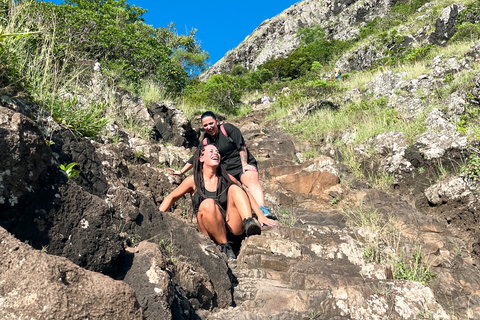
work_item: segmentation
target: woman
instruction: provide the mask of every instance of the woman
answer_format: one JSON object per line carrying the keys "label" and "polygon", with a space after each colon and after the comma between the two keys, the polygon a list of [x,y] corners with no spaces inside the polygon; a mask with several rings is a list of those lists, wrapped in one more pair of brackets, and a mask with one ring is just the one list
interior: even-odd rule
{"label": "woman", "polygon": [[[222,163],[229,174],[246,186],[255,199],[264,215],[268,217],[274,218],[265,206],[264,199],[264,194],[259,182],[259,176],[257,168],[257,163],[255,159],[250,153],[246,147],[244,139],[239,129],[232,125],[227,123],[223,125],[224,133],[215,114],[211,110],[202,114],[201,119],[202,124],[205,131],[205,138],[200,144],[214,144],[218,149],[222,158]],[[190,170],[193,166],[193,156],[181,170],[170,169],[174,175],[181,175]]]}
{"label": "woman", "polygon": [[180,198],[187,193],[192,194],[192,202],[197,218],[199,231],[210,237],[215,243],[219,244],[229,259],[235,258],[233,251],[227,240],[227,228],[233,235],[238,236],[244,233],[248,236],[262,233],[261,230],[252,217],[252,207],[257,215],[260,225],[274,226],[276,222],[265,217],[254,199],[248,192],[244,190],[235,178],[227,173],[220,163],[221,159],[218,149],[213,145],[201,145],[194,154],[194,172],[181,183],[171,194],[167,196],[159,207],[160,211],[167,211]]}

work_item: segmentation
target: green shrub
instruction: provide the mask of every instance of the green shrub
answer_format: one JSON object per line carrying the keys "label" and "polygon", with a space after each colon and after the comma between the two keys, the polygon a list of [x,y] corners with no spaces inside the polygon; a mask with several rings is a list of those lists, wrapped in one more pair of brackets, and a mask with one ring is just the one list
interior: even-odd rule
{"label": "green shrub", "polygon": [[63,125],[71,130],[75,133],[82,136],[95,137],[103,130],[108,122],[108,120],[105,116],[106,105],[102,103],[82,103],[77,96],[73,96],[73,97],[65,99],[53,97],[51,101],[49,96],[45,102],[44,100],[44,107],[50,110],[51,113],[56,122]]}
{"label": "green shrub", "polygon": [[242,86],[239,82],[239,80],[229,75],[213,75],[208,81],[205,85],[203,89],[204,100],[207,105],[228,111],[233,111],[234,106],[239,103],[243,92]]}
{"label": "green shrub", "polygon": [[248,72],[241,64],[238,64],[232,69],[231,74],[233,76],[238,76],[244,74]]}
{"label": "green shrub", "polygon": [[469,179],[471,179],[475,181],[480,181],[480,157],[475,153],[471,155],[470,155],[468,159],[467,164],[462,167],[462,171],[466,173]]}
{"label": "green shrub", "polygon": [[480,2],[479,4],[478,0],[467,5],[465,9],[461,11],[458,15],[457,21],[456,25],[459,26],[463,25],[465,23],[473,24],[477,24],[480,19]]}
{"label": "green shrub", "polygon": [[[54,44],[52,53],[57,61],[63,61],[71,64],[72,69],[82,68],[87,60],[100,62],[103,69],[115,75],[117,81],[140,83],[140,80],[148,78],[161,83],[171,91],[177,92],[184,88],[189,75],[193,70],[202,69],[208,56],[195,41],[195,30],[188,35],[178,35],[173,25],[167,27],[155,28],[144,23],[143,15],[147,10],[129,4],[124,0],[117,1],[113,0],[95,1],[83,0],[67,0],[60,6],[46,2],[34,2],[22,14],[30,19],[25,19],[25,27],[31,30],[41,30],[45,36],[49,35],[54,37]],[[29,42],[29,47],[33,55],[43,43],[42,38],[36,38]]]}
{"label": "green shrub", "polygon": [[480,26],[477,24],[473,24],[469,22],[465,22],[465,23],[457,27],[457,31],[454,36],[450,39],[450,43],[456,42],[459,41],[477,41],[480,37]]}

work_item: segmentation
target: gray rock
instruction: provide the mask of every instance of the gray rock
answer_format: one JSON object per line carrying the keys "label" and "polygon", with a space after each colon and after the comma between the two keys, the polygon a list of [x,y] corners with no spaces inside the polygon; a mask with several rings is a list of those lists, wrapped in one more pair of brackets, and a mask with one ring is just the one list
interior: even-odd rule
{"label": "gray rock", "polygon": [[424,121],[424,124],[426,128],[433,131],[437,131],[454,133],[456,130],[456,126],[445,119],[444,114],[436,108],[434,108],[427,116]]}
{"label": "gray rock", "polygon": [[154,126],[154,122],[150,115],[148,110],[142,99],[142,98],[136,96],[126,95],[121,95],[121,105],[120,107],[123,113],[125,114],[126,118],[132,120],[133,122],[146,127],[151,128]]}
{"label": "gray rock", "polygon": [[463,178],[459,177],[449,177],[442,180],[431,186],[425,190],[425,195],[430,203],[434,205],[438,205],[463,198],[472,198],[466,201],[470,202],[474,200],[473,194],[468,185]]}
{"label": "gray rock", "polygon": [[354,51],[344,54],[336,63],[336,64],[342,72],[361,71],[370,68],[373,64],[375,62],[383,58],[384,56],[382,52],[378,50],[375,46],[369,44],[363,45]]}
{"label": "gray rock", "polygon": [[388,97],[394,94],[394,91],[397,86],[402,80],[406,75],[406,73],[398,73],[396,74],[391,71],[387,71],[389,72],[383,73],[374,79],[368,84],[368,88],[367,93],[373,93],[374,97],[379,97],[384,96]]}
{"label": "gray rock", "polygon": [[454,149],[461,150],[465,150],[468,146],[468,141],[467,137],[456,132],[437,132],[427,131],[418,137],[415,145],[419,150],[425,159],[430,160],[439,158],[443,156],[447,150]]}
{"label": "gray rock", "polygon": [[133,290],[125,283],[97,273],[83,269],[65,258],[53,256],[32,248],[16,239],[0,226],[0,267],[1,271],[0,276],[0,318],[5,320],[24,319],[114,319],[123,320],[144,319]]}
{"label": "gray rock", "polygon": [[444,78],[448,74],[455,74],[464,68],[463,67],[458,57],[446,57],[442,54],[433,59],[429,65],[431,66],[432,70],[432,75],[437,78]]}
{"label": "gray rock", "polygon": [[144,315],[146,319],[172,319],[172,315],[170,310],[170,306],[173,302],[174,298],[174,291],[169,273],[166,269],[167,265],[166,258],[161,252],[158,245],[156,244],[143,241],[134,249],[132,265],[125,276],[124,281],[134,289],[136,297],[144,311]]}
{"label": "gray rock", "polygon": [[463,95],[457,92],[454,92],[446,98],[444,102],[445,108],[445,112],[446,116],[450,118],[461,115],[465,112],[465,102],[466,104],[465,98]]}
{"label": "gray rock", "polygon": [[430,37],[430,41],[435,44],[442,45],[446,43],[456,32],[455,25],[459,11],[458,5],[454,4],[444,9],[439,17],[436,21],[435,26],[435,30]]}
{"label": "gray rock", "polygon": [[474,86],[471,91],[472,95],[473,95],[473,99],[469,100],[477,106],[480,105],[480,73],[476,75],[474,79]]}

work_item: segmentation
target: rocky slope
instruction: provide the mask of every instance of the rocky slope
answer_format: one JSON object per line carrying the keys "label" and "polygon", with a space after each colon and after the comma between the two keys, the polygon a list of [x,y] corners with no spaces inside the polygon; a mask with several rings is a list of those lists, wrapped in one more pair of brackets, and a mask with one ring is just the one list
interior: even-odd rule
{"label": "rocky slope", "polygon": [[[480,317],[480,273],[476,265],[478,257],[474,249],[478,198],[463,187],[459,176],[427,186],[420,184],[416,196],[404,192],[386,194],[354,179],[342,165],[326,155],[301,163],[295,162],[309,146],[286,135],[272,124],[263,125],[265,113],[259,112],[232,121],[243,131],[252,151],[261,162],[262,179],[268,204],[281,218],[279,226],[242,241],[237,260],[228,262],[208,238],[197,232],[189,214],[191,207],[188,199],[182,200],[172,213],[160,213],[157,208],[163,197],[181,181],[167,172],[166,166],[181,163],[188,157],[186,148],[149,143],[117,128],[111,134],[119,141],[106,137],[101,141],[75,137],[67,130],[41,121],[40,127],[22,113],[28,105],[14,99],[9,102],[2,100],[0,130],[2,136],[0,224],[3,228],[0,282],[4,284],[0,297],[2,318],[11,319],[21,316],[61,319],[64,314],[58,310],[79,310],[90,319],[138,318],[151,319],[362,319],[474,319]],[[394,265],[385,258],[393,253],[404,257],[408,267],[416,253],[434,276],[424,283],[396,279]],[[374,213],[377,229],[354,223],[348,217],[360,213]],[[60,163],[77,162],[81,175],[69,180],[59,168]],[[162,116],[174,129],[182,125],[177,111],[164,105],[175,117]],[[374,259],[367,254],[374,238],[379,238]],[[102,289],[100,293],[81,291],[88,283]],[[111,314],[110,294],[116,294],[116,312]],[[470,205],[471,220],[465,220],[465,209],[459,203]],[[378,148],[388,142],[386,138],[371,142]],[[105,307],[90,308],[99,300],[110,305]],[[56,256],[65,257],[78,266],[70,265]],[[450,145],[449,151],[461,150],[461,146]],[[113,281],[112,277],[123,281],[130,286]],[[52,145],[46,143],[45,137],[51,137]],[[29,114],[36,109],[30,105]],[[54,301],[63,300],[60,306]]]}
{"label": "rocky slope", "polygon": [[[261,65],[270,60],[281,57],[285,57],[299,46],[297,33],[300,28],[320,26],[326,31],[329,38],[339,40],[350,40],[359,36],[360,27],[365,26],[366,22],[371,21],[377,17],[384,17],[397,1],[373,0],[362,1],[350,0],[338,0],[330,1],[306,0],[298,2],[278,15],[265,21],[261,24],[235,48],[230,51],[220,60],[201,75],[200,79],[205,80],[214,74],[229,72],[237,65],[241,65],[250,70],[255,70],[257,66]],[[347,72],[347,68],[342,64],[342,71]]]}
{"label": "rocky slope", "polygon": [[[226,119],[242,130],[252,152],[260,162],[260,172],[268,206],[279,215],[280,223],[276,228],[264,228],[262,235],[238,240],[238,260],[228,261],[207,237],[197,232],[189,198],[182,199],[170,213],[161,213],[157,209],[163,198],[181,182],[181,178],[170,175],[166,167],[183,165],[199,135],[197,123],[192,123],[170,101],[158,102],[147,109],[140,98],[123,96],[118,100],[123,110],[152,128],[162,143],[144,140],[112,124],[109,133],[97,140],[78,137],[26,100],[3,96],[0,102],[0,318],[87,319],[480,319],[480,245],[478,184],[456,170],[470,154],[479,153],[473,132],[459,133],[456,129],[467,104],[480,105],[480,73],[472,69],[480,60],[480,43],[475,43],[464,56],[440,55],[431,62],[428,72],[413,76],[389,71],[381,72],[368,83],[365,92],[353,89],[332,102],[338,105],[367,96],[387,99],[389,107],[408,120],[425,113],[425,132],[417,137],[406,137],[404,132],[384,132],[353,148],[355,130],[340,133],[339,141],[352,148],[365,174],[387,171],[395,177],[389,193],[374,189],[366,182],[356,180],[340,161],[342,154],[328,139],[312,145],[289,136],[274,121],[265,121],[268,108],[237,119]],[[272,57],[291,52],[298,27],[320,23],[333,36],[345,39],[355,37],[361,23],[385,14],[392,3],[369,1],[320,2],[306,0],[293,6],[260,26],[240,47],[239,53],[231,52],[211,72],[226,70],[238,62],[253,68]],[[374,47],[368,45],[346,54],[340,61],[343,70],[362,70],[379,58]],[[435,30],[412,35],[413,42],[432,41],[442,42],[450,21],[461,8],[460,4],[446,7]],[[441,88],[449,87],[446,74],[461,75],[468,72],[477,74],[467,85],[454,89],[432,109],[430,103]],[[70,179],[59,165],[77,162],[80,175]],[[302,160],[314,146],[322,155],[307,161]],[[305,111],[290,114],[292,123],[304,121]],[[421,11],[430,14],[426,5]]]}

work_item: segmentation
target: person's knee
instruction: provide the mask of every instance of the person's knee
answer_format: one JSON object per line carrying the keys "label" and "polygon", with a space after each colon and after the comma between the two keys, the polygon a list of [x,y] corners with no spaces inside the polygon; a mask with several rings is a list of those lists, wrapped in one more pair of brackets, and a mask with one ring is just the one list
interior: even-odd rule
{"label": "person's knee", "polygon": [[241,182],[247,186],[252,185],[250,186],[259,185],[258,173],[250,172],[245,172],[242,176],[241,178]]}
{"label": "person's knee", "polygon": [[209,218],[217,218],[219,211],[217,206],[213,199],[204,199],[206,200],[202,201],[199,207],[198,214],[200,219]]}

